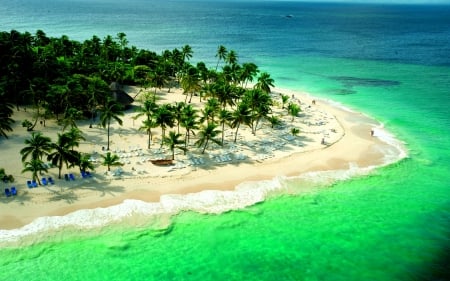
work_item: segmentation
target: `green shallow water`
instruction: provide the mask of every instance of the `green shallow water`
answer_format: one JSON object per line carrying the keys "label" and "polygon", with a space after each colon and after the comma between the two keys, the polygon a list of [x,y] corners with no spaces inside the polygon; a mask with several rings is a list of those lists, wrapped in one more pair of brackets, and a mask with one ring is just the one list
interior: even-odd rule
{"label": "green shallow water", "polygon": [[[383,122],[388,130],[405,142],[409,152],[409,157],[389,166],[377,169],[369,175],[338,182],[306,194],[280,196],[249,208],[218,215],[205,215],[189,212],[174,217],[169,227],[162,229],[154,229],[155,219],[149,221],[149,226],[131,227],[113,226],[81,236],[71,231],[59,233],[57,239],[50,236],[47,242],[20,248],[5,248],[0,250],[0,280],[387,280],[432,280],[437,276],[446,276],[446,250],[450,250],[450,192],[448,171],[450,167],[449,108],[450,68],[343,59],[291,57],[263,61],[276,80],[277,86],[307,91],[337,101],[368,114]],[[291,190],[301,190],[302,186],[294,179],[286,183]]]}

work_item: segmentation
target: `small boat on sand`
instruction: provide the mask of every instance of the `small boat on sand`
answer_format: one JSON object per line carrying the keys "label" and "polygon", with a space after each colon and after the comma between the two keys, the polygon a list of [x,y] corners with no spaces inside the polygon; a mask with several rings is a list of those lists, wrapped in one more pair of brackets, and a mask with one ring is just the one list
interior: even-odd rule
{"label": "small boat on sand", "polygon": [[150,160],[151,163],[158,166],[166,166],[173,165],[173,160],[169,159],[159,159],[155,160]]}

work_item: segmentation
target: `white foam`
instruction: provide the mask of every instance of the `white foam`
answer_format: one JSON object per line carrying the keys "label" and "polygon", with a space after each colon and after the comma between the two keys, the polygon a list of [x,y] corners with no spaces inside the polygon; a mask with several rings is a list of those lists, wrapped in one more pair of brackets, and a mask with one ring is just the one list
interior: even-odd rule
{"label": "white foam", "polygon": [[3,244],[14,243],[18,243],[24,238],[30,237],[34,235],[37,237],[41,234],[61,230],[67,227],[72,227],[83,230],[100,228],[114,223],[135,215],[151,216],[152,215],[175,215],[183,211],[193,211],[201,213],[221,213],[247,207],[263,201],[269,194],[278,190],[282,189],[281,178],[276,178],[270,181],[251,182],[238,185],[234,191],[207,190],[196,193],[182,195],[178,194],[162,195],[159,203],[149,203],[138,200],[126,200],[122,203],[111,207],[79,210],[64,216],[41,217],[29,224],[19,229],[7,230],[0,230],[0,242]]}
{"label": "white foam", "polygon": [[295,178],[299,179],[314,183],[316,185],[327,185],[337,181],[342,181],[347,180],[356,176],[366,175],[372,171],[372,170],[377,167],[373,166],[365,167],[360,167],[355,163],[349,163],[349,168],[347,169],[336,170],[320,171],[315,171],[309,172],[302,174]]}
{"label": "white foam", "polygon": [[408,157],[408,153],[405,147],[404,143],[397,139],[394,135],[387,131],[385,129],[383,124],[381,124],[373,129],[373,136],[378,138],[389,146],[383,147],[382,152],[384,156],[385,162],[383,166],[396,162],[407,157]]}

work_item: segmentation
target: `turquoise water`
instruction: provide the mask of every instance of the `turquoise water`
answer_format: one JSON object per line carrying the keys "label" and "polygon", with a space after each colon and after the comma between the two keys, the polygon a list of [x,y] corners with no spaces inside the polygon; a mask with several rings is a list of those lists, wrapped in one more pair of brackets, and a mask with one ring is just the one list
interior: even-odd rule
{"label": "turquoise water", "polygon": [[[435,11],[420,10],[426,19],[443,19],[444,23],[417,19],[417,14],[380,7],[356,6],[327,10],[325,5],[309,11],[306,5],[303,19],[306,30],[298,30],[283,21],[281,29],[290,32],[273,34],[269,22],[267,34],[260,34],[261,38],[285,37],[281,47],[255,40],[247,45],[234,38],[237,33],[229,29],[218,32],[218,39],[228,40],[265,70],[269,71],[279,87],[306,91],[326,99],[332,99],[380,120],[390,132],[403,141],[409,151],[409,157],[389,166],[378,169],[370,174],[326,186],[307,194],[277,196],[251,207],[218,215],[209,215],[186,212],[173,217],[167,225],[166,218],[147,218],[147,222],[136,226],[129,222],[89,232],[71,230],[50,234],[45,241],[21,248],[4,248],[0,250],[0,280],[383,280],[448,280],[448,252],[450,248],[450,140],[448,130],[450,126],[450,66],[448,58],[441,54],[450,31],[449,17],[432,17],[439,14]],[[255,21],[261,22],[266,14],[298,14],[290,2],[285,10],[278,2],[274,8],[268,4],[255,12],[258,16]],[[372,15],[364,27],[364,18],[359,18],[357,27],[339,22],[350,8],[364,10],[351,15]],[[324,31],[320,36],[322,46],[313,38],[303,39],[290,36],[319,30],[322,25]],[[333,50],[334,37],[340,37],[342,41],[358,39],[360,44],[336,45]],[[303,188],[298,180],[291,180],[286,183],[292,191]],[[399,23],[382,27],[375,25],[384,17]],[[254,30],[252,18],[246,17],[242,29]],[[217,41],[211,39],[204,43],[203,49],[214,49]],[[194,38],[204,36],[203,30],[193,29]],[[242,9],[236,4],[232,9],[248,13],[248,3]],[[396,50],[401,58],[394,60]],[[333,26],[335,34],[327,34]],[[303,45],[312,46],[309,52]],[[369,49],[376,42],[376,50]],[[235,15],[231,12],[226,15],[231,18]],[[433,26],[435,32],[426,32]],[[414,28],[414,34],[405,32]]]}

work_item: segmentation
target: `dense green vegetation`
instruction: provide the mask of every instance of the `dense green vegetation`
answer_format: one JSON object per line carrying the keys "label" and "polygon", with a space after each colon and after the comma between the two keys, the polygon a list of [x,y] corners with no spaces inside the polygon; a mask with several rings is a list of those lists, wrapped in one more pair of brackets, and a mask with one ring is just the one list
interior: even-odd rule
{"label": "dense green vegetation", "polygon": [[[140,86],[150,90],[142,95],[136,117],[145,116],[140,129],[148,135],[148,149],[152,144],[153,129],[161,128],[161,145],[167,145],[173,156],[174,148],[188,151],[191,135],[199,135],[196,143],[203,153],[211,141],[223,146],[225,125],[234,128],[236,137],[242,124],[249,126],[255,135],[261,121],[266,119],[276,126],[280,121],[271,114],[272,99],[269,94],[274,82],[268,73],[260,72],[254,63],[239,63],[237,53],[222,46],[217,47],[217,64],[209,69],[204,62],[190,63],[194,51],[187,45],[179,49],[165,50],[161,54],[129,46],[125,33],[119,33],[116,37],[108,36],[102,39],[95,36],[83,42],[71,40],[66,36],[51,38],[39,29],[35,34],[13,31],[0,33],[0,137],[7,138],[11,129],[13,109],[31,108],[35,111],[34,120],[20,120],[27,130],[32,131],[39,119],[45,125],[45,119],[53,118],[61,124],[62,131],[55,143],[41,134],[32,134],[21,152],[26,171],[32,172],[33,177],[45,169],[43,156],[61,170],[64,164],[68,166],[79,166],[81,170],[93,168],[86,163],[88,158],[75,150],[83,134],[77,129],[77,120],[90,118],[92,126],[95,116],[100,113],[100,125],[107,129],[108,139],[107,150],[109,150],[109,128],[112,121],[122,124],[121,117],[126,105],[112,94],[110,83]],[[185,101],[174,104],[161,104],[157,99],[157,90],[165,87],[169,93],[172,87],[182,88],[186,96]],[[193,107],[190,103],[196,95],[203,104],[201,108]],[[171,131],[166,137],[166,129],[176,127],[178,131]],[[289,107],[291,114],[296,115],[299,111]],[[254,87],[248,88],[248,82],[254,83]],[[184,128],[184,132],[180,133],[180,127]],[[42,141],[45,145],[35,144]],[[111,164],[114,157],[110,156]]]}

